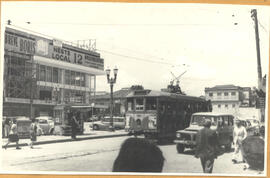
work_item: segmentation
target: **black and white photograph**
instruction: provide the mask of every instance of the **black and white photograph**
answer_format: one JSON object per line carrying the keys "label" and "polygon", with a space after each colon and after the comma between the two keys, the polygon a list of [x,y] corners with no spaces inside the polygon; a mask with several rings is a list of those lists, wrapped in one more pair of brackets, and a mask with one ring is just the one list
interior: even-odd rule
{"label": "black and white photograph", "polygon": [[268,89],[270,6],[248,5],[181,3],[130,3],[108,2],[59,2],[1,1],[1,51],[0,76],[2,132],[0,158],[0,172],[16,174],[76,174],[99,175],[151,175],[266,176],[267,159]]}

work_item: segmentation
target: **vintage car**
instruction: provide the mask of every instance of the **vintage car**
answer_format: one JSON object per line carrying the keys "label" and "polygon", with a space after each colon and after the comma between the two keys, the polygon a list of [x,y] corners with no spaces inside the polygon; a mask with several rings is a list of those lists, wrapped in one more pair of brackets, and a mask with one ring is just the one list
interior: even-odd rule
{"label": "vintage car", "polygon": [[231,148],[233,140],[233,135],[234,121],[233,123],[234,116],[230,114],[226,114],[210,112],[202,112],[198,113],[194,113],[191,117],[190,125],[186,129],[177,131],[176,134],[176,138],[174,141],[176,144],[176,148],[178,152],[179,153],[183,153],[186,147],[187,148],[192,148],[192,149],[196,147],[196,136],[198,131],[203,128],[203,124],[205,119],[207,118],[211,120],[212,122],[210,129],[211,129],[217,132],[219,143],[217,143],[221,146],[225,146],[226,151],[227,150],[231,150]]}
{"label": "vintage car", "polygon": [[41,116],[34,119],[36,119],[38,123],[38,129],[40,126],[41,130],[41,132],[39,128],[37,131],[37,135],[52,135],[54,131],[54,122],[52,117],[46,116]]}
{"label": "vintage car", "polygon": [[[105,117],[99,121],[92,122],[89,126],[94,130],[108,130],[110,125],[110,117],[107,116]],[[113,124],[115,129],[124,129],[125,127],[125,117],[115,117],[114,115],[113,120]]]}

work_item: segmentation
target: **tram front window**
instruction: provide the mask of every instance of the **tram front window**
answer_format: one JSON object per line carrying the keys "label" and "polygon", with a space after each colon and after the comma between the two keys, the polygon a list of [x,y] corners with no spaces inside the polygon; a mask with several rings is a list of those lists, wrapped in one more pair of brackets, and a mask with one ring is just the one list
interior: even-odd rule
{"label": "tram front window", "polygon": [[144,109],[144,103],[143,98],[136,98],[136,106],[135,107],[136,111],[143,111]]}
{"label": "tram front window", "polygon": [[156,102],[156,98],[146,98],[146,110],[156,110],[157,108]]}
{"label": "tram front window", "polygon": [[128,111],[133,111],[134,109],[134,102],[133,98],[129,98],[127,99],[128,107]]}

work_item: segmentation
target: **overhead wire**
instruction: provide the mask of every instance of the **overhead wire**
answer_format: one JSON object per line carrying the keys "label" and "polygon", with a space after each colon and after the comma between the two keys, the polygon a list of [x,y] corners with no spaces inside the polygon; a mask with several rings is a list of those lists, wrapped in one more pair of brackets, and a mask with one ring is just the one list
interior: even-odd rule
{"label": "overhead wire", "polygon": [[[107,50],[99,49],[95,49],[98,51],[111,54],[112,55],[119,56],[132,59],[137,60],[159,64],[174,66],[182,66],[180,65],[179,65],[172,63],[161,61],[147,59],[138,57],[132,56],[127,55],[114,52],[112,52]],[[25,28],[14,25],[9,24],[9,26],[10,26],[24,30],[28,32],[33,32],[31,33],[37,34],[55,39],[55,37],[48,35],[38,32],[33,31]],[[71,41],[61,40],[64,42],[71,43],[75,41]]]}

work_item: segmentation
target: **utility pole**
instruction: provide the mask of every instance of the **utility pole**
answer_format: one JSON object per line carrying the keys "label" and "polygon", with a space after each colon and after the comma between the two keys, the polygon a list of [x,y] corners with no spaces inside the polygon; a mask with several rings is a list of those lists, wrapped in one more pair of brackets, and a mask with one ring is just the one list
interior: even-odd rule
{"label": "utility pole", "polygon": [[251,12],[251,16],[254,21],[255,27],[255,38],[256,42],[257,58],[257,64],[258,80],[258,89],[260,90],[262,86],[261,87],[262,83],[262,76],[261,65],[260,52],[259,35],[258,24],[257,15],[257,11],[256,9],[252,9]]}
{"label": "utility pole", "polygon": [[260,50],[259,37],[258,22],[257,15],[257,11],[256,9],[252,9],[251,12],[251,17],[254,21],[255,27],[255,37],[256,43],[257,59],[257,63],[258,81],[258,90],[257,94],[259,98],[258,103],[259,101],[260,117],[260,121],[263,122],[265,121],[265,93],[263,91],[264,83],[263,85],[262,74],[261,67]]}

